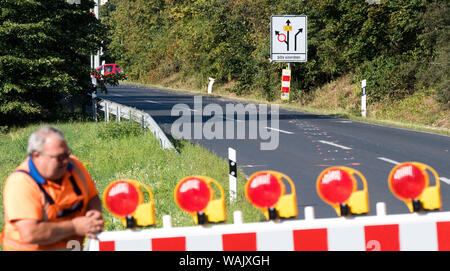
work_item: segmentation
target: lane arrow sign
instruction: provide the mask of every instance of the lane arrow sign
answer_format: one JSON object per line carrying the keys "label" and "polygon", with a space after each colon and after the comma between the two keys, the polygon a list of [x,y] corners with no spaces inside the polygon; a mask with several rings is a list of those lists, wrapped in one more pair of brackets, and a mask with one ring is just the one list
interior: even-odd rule
{"label": "lane arrow sign", "polygon": [[297,51],[297,38],[298,34],[302,33],[303,32],[303,28],[300,28],[296,34],[295,33],[294,46],[294,51]]}

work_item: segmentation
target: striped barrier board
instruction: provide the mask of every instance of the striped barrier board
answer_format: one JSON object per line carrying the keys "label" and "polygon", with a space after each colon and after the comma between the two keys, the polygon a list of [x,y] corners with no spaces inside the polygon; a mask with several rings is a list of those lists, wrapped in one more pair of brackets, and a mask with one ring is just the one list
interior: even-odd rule
{"label": "striped barrier board", "polygon": [[360,251],[425,251],[450,250],[450,212],[436,212],[425,214],[413,213],[409,214],[372,216],[348,218],[341,217],[337,218],[294,220],[278,222],[267,221],[269,222],[186,227],[153,229],[135,231],[130,230],[113,232],[105,232],[98,235],[98,240],[90,240],[87,250],[102,251],[233,251]]}

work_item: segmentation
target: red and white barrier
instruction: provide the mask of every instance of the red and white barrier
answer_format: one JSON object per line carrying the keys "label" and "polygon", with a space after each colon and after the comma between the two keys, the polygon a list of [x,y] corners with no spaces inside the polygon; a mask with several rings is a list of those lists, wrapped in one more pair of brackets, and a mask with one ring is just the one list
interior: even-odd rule
{"label": "red and white barrier", "polygon": [[291,220],[279,222],[242,223],[242,218],[235,212],[235,224],[172,228],[166,224],[166,228],[135,231],[130,230],[113,232],[105,232],[98,235],[99,240],[89,240],[87,250],[102,251],[114,250],[119,251],[131,250],[136,251],[166,251],[170,250],[183,251],[288,251],[336,251],[340,250],[351,251],[377,250],[402,251],[418,250],[423,251],[450,250],[450,212],[436,212],[424,214],[417,213],[394,215],[385,215],[380,202],[377,206],[378,215],[374,216],[365,216],[349,218],[340,217],[338,218],[314,219],[312,206],[305,208],[305,220]]}

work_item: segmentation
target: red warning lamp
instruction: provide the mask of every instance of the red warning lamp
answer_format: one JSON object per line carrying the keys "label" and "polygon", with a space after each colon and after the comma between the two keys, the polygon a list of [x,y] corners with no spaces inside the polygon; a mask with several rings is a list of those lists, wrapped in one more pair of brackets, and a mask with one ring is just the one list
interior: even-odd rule
{"label": "red warning lamp", "polygon": [[274,206],[284,192],[284,186],[274,175],[264,172],[255,174],[250,180],[246,190],[249,201],[254,205],[259,208],[269,208]]}
{"label": "red warning lamp", "polygon": [[390,182],[391,187],[393,192],[399,197],[405,200],[412,199],[416,199],[423,191],[428,184],[428,178],[426,178],[422,172],[418,167],[414,165],[409,163],[405,163],[397,168],[392,175]]}
{"label": "red warning lamp", "polygon": [[[277,217],[284,218],[296,217],[298,213],[297,208],[297,202],[296,198],[295,187],[291,179],[287,176],[279,172],[273,171],[261,171],[253,174],[248,180],[245,187],[245,194],[250,203],[262,211],[267,219],[272,220],[279,218]],[[291,188],[291,194],[285,194],[285,187],[283,179],[289,183]]]}
{"label": "red warning lamp", "polygon": [[[330,167],[321,172],[316,183],[316,188],[319,195],[324,201],[333,207],[339,216],[347,216],[353,214],[361,214],[368,213],[369,211],[367,183],[364,176],[359,171],[345,167]],[[362,181],[363,185],[363,189],[358,191],[357,190],[358,185],[355,176],[358,175]]]}
{"label": "red warning lamp", "polygon": [[[225,204],[223,188],[218,182],[211,178],[203,176],[190,176],[181,180],[174,189],[174,198],[177,205],[183,210],[192,216],[196,224],[205,224],[208,222],[221,222],[226,220]],[[214,197],[214,190],[212,184],[219,188],[220,194],[220,198],[216,199]]]}
{"label": "red warning lamp", "polygon": [[332,169],[325,172],[321,179],[319,183],[318,191],[325,200],[333,204],[343,204],[350,198],[351,194],[355,191],[356,187],[356,182],[347,172],[340,168]]}
{"label": "red warning lamp", "polygon": [[[128,228],[133,228],[137,226],[150,226],[155,224],[155,214],[153,200],[153,194],[149,188],[140,182],[133,180],[118,180],[108,185],[103,194],[103,201],[107,210],[115,216],[119,217],[123,223]],[[141,188],[145,189],[149,195],[150,198],[148,203],[144,203],[144,196]]]}
{"label": "red warning lamp", "polygon": [[107,209],[113,214],[117,216],[127,216],[132,214],[136,209],[139,204],[140,200],[140,196],[137,189],[131,183],[124,181],[118,181],[109,186],[105,193],[105,204]]}
{"label": "red warning lamp", "polygon": [[[425,210],[432,210],[441,209],[440,188],[439,178],[435,170],[424,164],[416,162],[407,162],[398,165],[391,170],[388,181],[389,187],[392,192],[396,197],[405,202],[405,203],[411,212],[415,212]],[[429,187],[429,178],[427,170],[431,171],[435,177],[436,182],[436,186]]]}
{"label": "red warning lamp", "polygon": [[176,196],[176,201],[180,207],[182,209],[187,212],[200,212],[206,208],[210,200],[212,195],[211,191],[212,189],[209,184],[204,181],[200,179],[195,177],[185,179],[179,184],[175,194]]}

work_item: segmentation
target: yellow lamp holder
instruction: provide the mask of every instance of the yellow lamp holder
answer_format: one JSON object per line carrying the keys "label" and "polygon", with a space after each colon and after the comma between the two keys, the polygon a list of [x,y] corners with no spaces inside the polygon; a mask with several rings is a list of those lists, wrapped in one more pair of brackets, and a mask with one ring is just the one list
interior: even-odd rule
{"label": "yellow lamp holder", "polygon": [[[129,228],[142,227],[152,226],[156,224],[155,212],[154,201],[154,196],[150,188],[140,182],[133,180],[128,179],[126,180],[118,180],[113,182],[108,185],[103,194],[103,202],[106,209],[112,214],[120,219],[125,227]],[[106,203],[106,199],[108,191],[115,185],[120,182],[125,182],[130,184],[135,187],[138,194],[139,202],[137,207],[134,212],[127,216],[121,216],[116,214],[110,209]],[[149,202],[144,204],[144,197],[142,189],[148,192],[149,196]]]}
{"label": "yellow lamp holder", "polygon": [[[405,162],[394,167],[391,171],[389,175],[388,184],[391,191],[397,198],[405,203],[408,208],[410,212],[428,211],[435,210],[442,210],[442,205],[440,191],[440,182],[438,174],[433,168],[425,164],[417,162]],[[395,193],[392,186],[391,181],[394,175],[398,168],[405,166],[406,164],[410,164],[420,169],[425,178],[425,187],[422,193],[415,199],[411,199],[403,198]],[[429,175],[427,169],[432,173],[435,179],[435,186],[429,186]]]}
{"label": "yellow lamp holder", "polygon": [[[267,220],[271,220],[277,218],[289,218],[296,217],[298,214],[297,202],[295,186],[292,180],[286,175],[282,173],[275,171],[267,170],[256,172],[250,176],[246,184],[245,189],[245,193],[246,197],[251,204],[262,211],[264,215]],[[252,179],[257,176],[262,174],[269,174],[275,177],[279,183],[281,188],[281,196],[272,208],[262,208],[253,204],[248,194],[248,188]],[[287,181],[291,188],[291,194],[285,194],[286,189],[284,184],[283,179]]]}
{"label": "yellow lamp holder", "polygon": [[[369,207],[368,192],[367,183],[366,179],[362,173],[354,169],[347,167],[341,166],[339,167],[331,167],[326,169],[320,173],[317,179],[316,185],[316,189],[318,193],[322,200],[334,208],[338,216],[346,216],[366,214],[369,212]],[[319,188],[320,182],[325,174],[331,170],[342,170],[349,174],[351,179],[353,183],[353,191],[348,199],[344,203],[340,204],[331,202],[324,197],[321,192]],[[362,189],[358,191],[358,183],[356,180],[355,175],[359,176],[362,182]]]}
{"label": "yellow lamp holder", "polygon": [[[180,186],[185,180],[194,178],[205,182],[209,188],[211,197],[207,205],[204,209],[199,212],[190,212],[186,211],[193,219],[195,224],[206,224],[210,222],[217,223],[226,221],[226,211],[224,193],[223,187],[217,181],[212,178],[205,176],[188,176],[179,181],[174,190],[174,199],[179,208],[183,210],[183,209],[178,201],[176,194]],[[218,189],[220,193],[220,197],[216,199],[214,197],[214,190],[212,184],[214,184]]]}

